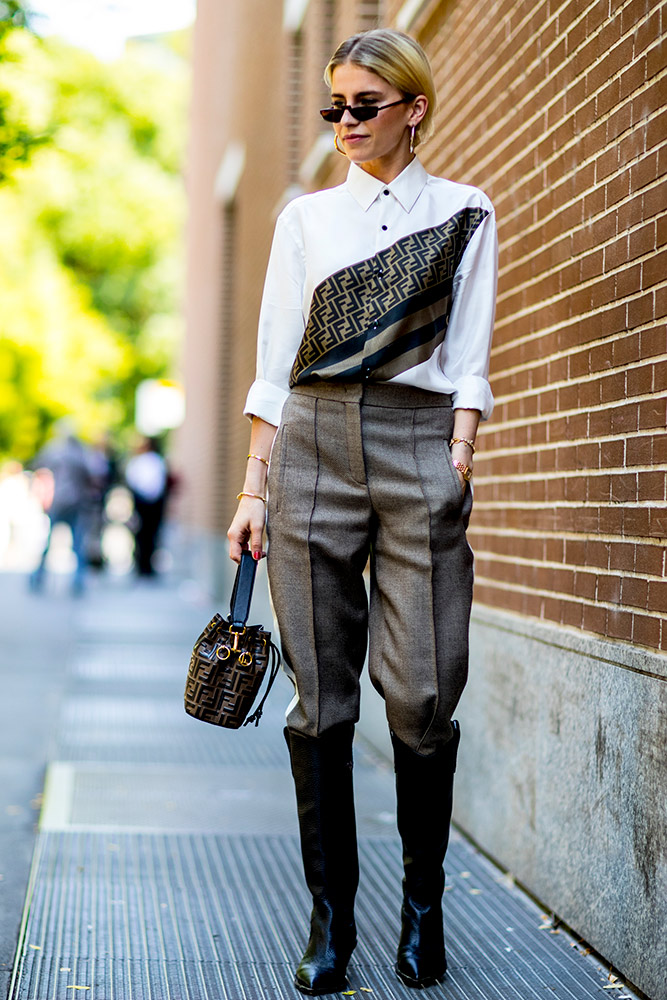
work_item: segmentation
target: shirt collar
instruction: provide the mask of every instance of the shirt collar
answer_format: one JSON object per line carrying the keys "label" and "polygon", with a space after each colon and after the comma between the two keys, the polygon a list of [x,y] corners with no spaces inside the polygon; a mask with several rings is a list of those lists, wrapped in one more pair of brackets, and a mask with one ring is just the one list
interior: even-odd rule
{"label": "shirt collar", "polygon": [[420,161],[415,157],[394,180],[387,184],[376,178],[354,163],[350,164],[346,185],[349,191],[363,210],[367,211],[376,199],[384,190],[389,189],[405,211],[410,212],[426,184],[428,176]]}

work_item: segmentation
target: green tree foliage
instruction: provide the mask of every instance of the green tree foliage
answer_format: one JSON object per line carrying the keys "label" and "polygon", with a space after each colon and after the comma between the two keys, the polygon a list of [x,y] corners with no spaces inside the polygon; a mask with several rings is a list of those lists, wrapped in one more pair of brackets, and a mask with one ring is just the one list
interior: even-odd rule
{"label": "green tree foliage", "polygon": [[[0,104],[11,127],[4,134],[0,118],[0,453],[24,459],[37,450],[51,422],[66,412],[73,415],[83,432],[93,436],[106,428],[121,434],[132,425],[135,386],[144,378],[169,375],[180,336],[181,249],[185,202],[181,175],[188,65],[168,49],[135,44],[121,60],[109,65],[56,39],[38,39],[25,28],[13,26],[0,35]],[[3,141],[13,149],[3,158]]]}
{"label": "green tree foliage", "polygon": [[0,0],[0,66],[2,70],[0,77],[0,182],[7,179],[17,165],[28,161],[33,150],[48,141],[48,135],[40,132],[36,122],[28,120],[27,110],[23,101],[12,93],[12,84],[17,56],[12,43],[17,33],[17,29],[26,29],[28,20],[26,12],[22,4],[14,0]]}

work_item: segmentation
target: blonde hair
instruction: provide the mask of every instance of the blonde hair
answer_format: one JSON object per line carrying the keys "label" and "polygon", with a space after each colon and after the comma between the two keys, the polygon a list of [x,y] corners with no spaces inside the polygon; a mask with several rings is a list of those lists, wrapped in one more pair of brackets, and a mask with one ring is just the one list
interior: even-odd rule
{"label": "blonde hair", "polygon": [[337,67],[349,62],[373,72],[406,96],[426,95],[429,107],[424,117],[417,127],[415,135],[415,144],[425,141],[431,135],[436,104],[436,92],[429,60],[419,43],[408,35],[394,29],[380,28],[356,34],[342,42],[335,51],[324,72],[325,83],[331,88],[333,72]]}

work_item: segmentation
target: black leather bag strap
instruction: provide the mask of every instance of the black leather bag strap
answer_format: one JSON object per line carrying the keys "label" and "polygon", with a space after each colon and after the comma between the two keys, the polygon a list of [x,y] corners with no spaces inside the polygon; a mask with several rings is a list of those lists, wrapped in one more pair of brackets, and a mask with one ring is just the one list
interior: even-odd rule
{"label": "black leather bag strap", "polygon": [[241,561],[238,567],[233,588],[231,600],[230,615],[231,625],[239,627],[245,626],[249,615],[257,564],[249,551],[242,551]]}

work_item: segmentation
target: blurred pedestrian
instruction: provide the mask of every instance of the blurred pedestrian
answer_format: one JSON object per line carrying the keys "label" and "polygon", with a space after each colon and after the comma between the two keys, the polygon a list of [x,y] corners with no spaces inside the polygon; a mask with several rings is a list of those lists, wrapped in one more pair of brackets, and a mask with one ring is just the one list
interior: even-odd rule
{"label": "blurred pedestrian", "polygon": [[45,487],[41,491],[44,509],[49,519],[48,533],[39,564],[30,577],[31,590],[38,591],[43,585],[46,563],[52,539],[53,526],[62,522],[71,529],[72,547],[76,560],[76,565],[72,583],[72,592],[77,595],[84,590],[87,561],[86,556],[86,538],[87,522],[93,486],[93,471],[90,452],[78,438],[69,422],[65,420],[56,425],[54,439],[41,450],[31,464],[35,471],[36,480],[45,484],[50,473],[52,480],[51,490]]}
{"label": "blurred pedestrian", "polygon": [[93,485],[86,544],[88,564],[94,569],[99,570],[104,566],[103,536],[106,523],[105,506],[110,491],[118,479],[118,462],[115,449],[109,435],[107,433],[95,443],[91,451],[91,464],[93,476]]}
{"label": "blurred pedestrian", "polygon": [[167,464],[161,453],[158,439],[145,437],[140,443],[134,456],[128,460],[125,471],[125,481],[132,494],[136,514],[135,543],[135,567],[139,576],[147,577],[155,575],[153,559],[164,514],[169,480]]}

